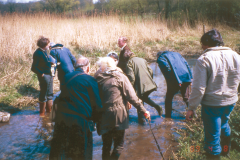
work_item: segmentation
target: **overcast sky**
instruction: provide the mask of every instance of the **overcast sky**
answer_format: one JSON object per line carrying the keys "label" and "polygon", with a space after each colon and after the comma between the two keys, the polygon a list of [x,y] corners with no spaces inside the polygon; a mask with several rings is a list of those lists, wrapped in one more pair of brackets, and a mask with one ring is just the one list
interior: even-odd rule
{"label": "overcast sky", "polygon": [[[17,3],[28,3],[30,1],[39,1],[37,0],[9,0],[11,1],[15,1]],[[93,3],[95,3],[99,0],[93,0]],[[0,0],[0,1],[5,2],[7,2],[7,0]]]}

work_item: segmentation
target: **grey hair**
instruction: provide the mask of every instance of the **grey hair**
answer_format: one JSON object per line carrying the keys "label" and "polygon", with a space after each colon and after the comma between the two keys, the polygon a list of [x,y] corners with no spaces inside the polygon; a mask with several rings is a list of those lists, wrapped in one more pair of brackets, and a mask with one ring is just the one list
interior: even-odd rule
{"label": "grey hair", "polygon": [[[113,69],[114,71],[116,68],[116,64],[114,60],[110,57],[100,57],[98,61],[97,62],[98,67],[99,66],[102,71],[102,72]],[[101,69],[105,68],[104,69],[104,70]]]}
{"label": "grey hair", "polygon": [[85,57],[81,55],[80,55],[75,64],[75,68],[80,68],[84,70],[82,71],[86,71],[88,66],[90,65],[89,60]]}

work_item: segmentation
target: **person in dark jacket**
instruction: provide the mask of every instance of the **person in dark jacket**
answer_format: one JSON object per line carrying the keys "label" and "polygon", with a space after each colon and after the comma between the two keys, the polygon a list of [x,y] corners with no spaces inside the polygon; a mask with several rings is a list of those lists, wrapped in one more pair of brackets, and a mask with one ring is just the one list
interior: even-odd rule
{"label": "person in dark jacket", "polygon": [[128,51],[128,52],[132,52],[131,51],[128,45],[127,44],[128,39],[125,37],[121,36],[120,38],[119,36],[118,43],[119,48],[121,48],[121,51],[119,57],[119,61],[117,65],[120,69],[122,69],[123,72],[126,73],[126,69],[127,61],[128,60],[124,59],[124,53]]}
{"label": "person in dark jacket", "polygon": [[183,98],[183,100],[186,104],[188,106],[189,93],[189,89],[191,82],[192,77],[192,73],[190,68],[186,60],[182,57],[180,53],[168,51],[163,51],[165,52],[158,52],[157,57],[158,57],[157,62],[160,68],[160,69],[164,76],[167,84],[167,90],[165,102],[165,115],[167,118],[171,118],[172,108],[172,100],[175,94],[180,90]]}
{"label": "person in dark jacket", "polygon": [[54,132],[52,142],[51,144],[50,159],[81,159],[90,160],[92,159],[93,143],[92,134],[94,123],[98,122],[101,112],[102,107],[97,81],[92,76],[88,75],[90,68],[90,64],[88,58],[82,57],[77,60],[75,67],[75,71],[67,74],[65,76],[62,80],[62,88],[56,114]]}
{"label": "person in dark jacket", "polygon": [[[103,112],[100,118],[98,126],[98,134],[102,136],[103,143],[102,154],[102,159],[105,160],[111,159],[112,160],[117,160],[119,157],[123,149],[125,131],[129,126],[129,115],[127,103],[129,102],[141,112],[146,118],[150,118],[150,113],[144,108],[142,102],[137,96],[130,82],[126,76],[122,72],[118,70],[115,63],[113,59],[109,57],[104,57],[97,62],[103,72],[99,73],[96,78],[99,86],[99,91],[103,106]],[[112,153],[110,152],[111,150],[112,142],[114,142],[114,147]]]}
{"label": "person in dark jacket", "polygon": [[45,109],[46,107],[46,112],[50,113],[53,101],[52,102],[53,96],[53,78],[51,74],[51,64],[49,56],[47,53],[47,52],[49,49],[50,41],[49,39],[44,37],[40,37],[37,42],[37,46],[40,47],[34,52],[33,57],[33,61],[31,69],[34,73],[36,73],[38,78],[40,89],[39,101],[40,111],[40,117],[46,116],[45,115]]}
{"label": "person in dark jacket", "polygon": [[74,65],[76,62],[76,61],[75,57],[71,54],[70,50],[65,47],[61,44],[50,43],[51,46],[51,50],[50,55],[57,60],[58,64],[59,63],[61,64],[57,65],[58,73],[58,78],[60,82],[60,86],[61,86],[62,80],[64,76],[68,73],[70,73],[74,71]]}

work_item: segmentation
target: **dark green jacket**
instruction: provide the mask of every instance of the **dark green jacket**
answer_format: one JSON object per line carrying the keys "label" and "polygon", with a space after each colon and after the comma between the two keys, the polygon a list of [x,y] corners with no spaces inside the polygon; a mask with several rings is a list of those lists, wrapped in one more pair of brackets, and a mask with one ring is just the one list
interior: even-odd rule
{"label": "dark green jacket", "polygon": [[157,85],[156,84],[153,80],[153,72],[151,68],[149,66],[146,60],[142,58],[136,57],[131,57],[128,62],[127,65],[126,70],[126,74],[134,88],[139,98],[145,93],[149,91],[153,91],[157,89]]}

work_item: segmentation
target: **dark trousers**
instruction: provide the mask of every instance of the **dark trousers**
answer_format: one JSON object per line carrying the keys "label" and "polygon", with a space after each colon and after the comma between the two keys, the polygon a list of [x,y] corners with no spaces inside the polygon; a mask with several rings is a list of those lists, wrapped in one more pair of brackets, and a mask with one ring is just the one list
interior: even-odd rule
{"label": "dark trousers", "polygon": [[[105,160],[118,160],[123,149],[124,140],[125,130],[112,130],[102,135],[103,144],[102,153],[102,159]],[[111,153],[111,148],[113,141],[114,143],[114,148],[111,155],[110,151]]]}
{"label": "dark trousers", "polygon": [[186,82],[181,85],[181,87],[177,84],[168,84],[167,82],[167,90],[165,102],[165,114],[166,114],[165,116],[169,118],[171,117],[172,109],[172,101],[175,94],[180,90],[181,94],[183,98],[183,100],[186,104],[187,105],[188,105],[188,101],[190,93],[189,88],[190,82]]}
{"label": "dark trousers", "polygon": [[45,73],[43,77],[38,76],[39,83],[40,89],[39,101],[41,102],[45,102],[49,100],[52,100],[53,98],[53,77],[51,75],[47,75]]}
{"label": "dark trousers", "polygon": [[63,123],[56,123],[54,127],[54,131],[53,138],[51,142],[51,147],[49,159],[52,160],[72,159],[73,160],[90,160],[92,159],[93,147],[93,143],[92,132],[90,132],[87,128],[86,133],[83,133],[79,125],[74,125],[70,127],[67,126]]}
{"label": "dark trousers", "polygon": [[[145,93],[140,97],[139,97],[142,101],[142,102],[146,103],[151,106],[155,108],[157,110],[159,110],[160,106],[153,101],[151,100],[149,96],[154,90],[150,90],[152,91],[149,91]],[[145,118],[143,114],[144,113],[142,113],[138,111],[138,119],[140,123],[145,122]]]}

